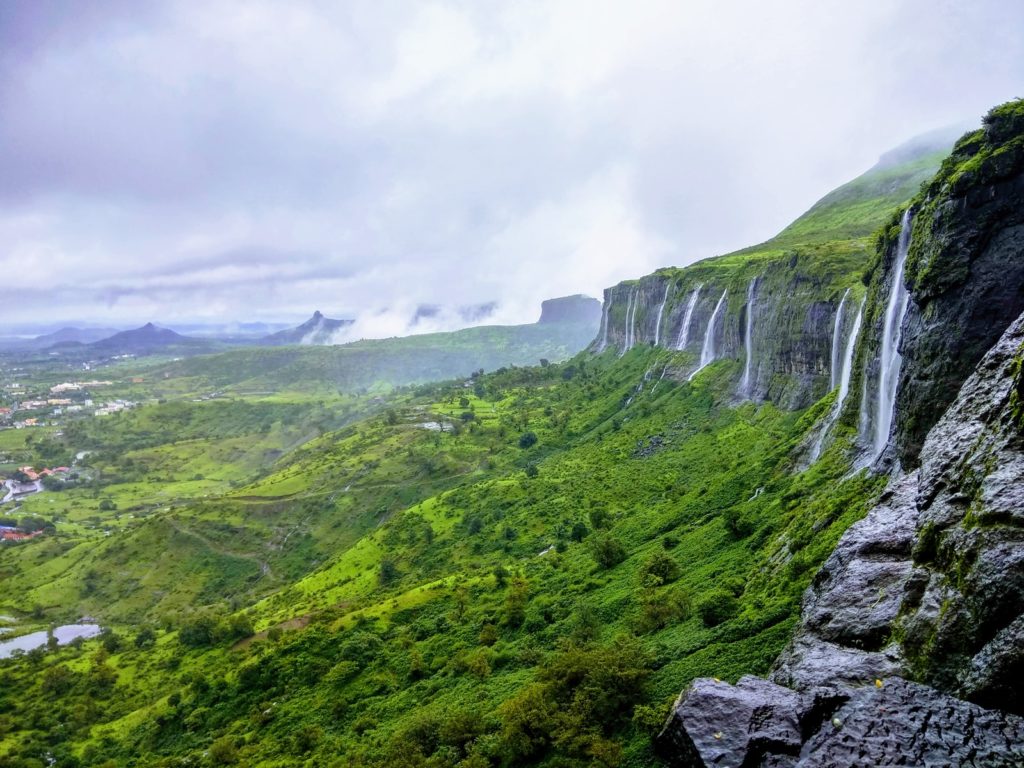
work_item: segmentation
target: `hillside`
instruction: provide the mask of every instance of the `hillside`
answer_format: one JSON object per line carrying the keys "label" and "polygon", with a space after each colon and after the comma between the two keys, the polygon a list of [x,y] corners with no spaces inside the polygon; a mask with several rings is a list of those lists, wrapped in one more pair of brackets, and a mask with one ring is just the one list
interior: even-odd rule
{"label": "hillside", "polygon": [[[352,392],[375,387],[392,387],[468,376],[475,371],[536,364],[542,359],[558,361],[567,359],[585,347],[592,339],[600,322],[599,303],[592,298],[563,309],[565,317],[521,326],[479,326],[460,330],[385,339],[362,340],[342,345],[243,348],[212,356],[195,357],[169,365],[160,372],[172,381],[180,380],[198,388],[211,387],[238,392],[253,391]],[[561,299],[544,305],[558,307]]]}
{"label": "hillside", "polygon": [[[55,519],[56,533],[0,550],[1,608],[22,630],[94,616],[110,629],[102,638],[0,665],[0,752],[12,766],[52,759],[56,765],[317,765],[446,768],[854,764],[856,748],[895,762],[905,749],[940,750],[944,733],[964,734],[963,749],[990,756],[996,735],[1004,740],[987,765],[1019,765],[1020,661],[1020,427],[1024,149],[1024,107],[1019,101],[996,109],[948,155],[926,142],[904,150],[824,199],[771,242],[680,269],[666,269],[607,289],[598,329],[545,323],[316,348],[247,349],[183,360],[153,370],[151,397],[190,393],[96,422],[81,422],[28,448],[56,461],[86,449],[81,486],[31,496],[22,513]],[[416,384],[397,391],[357,393],[384,382]]]}

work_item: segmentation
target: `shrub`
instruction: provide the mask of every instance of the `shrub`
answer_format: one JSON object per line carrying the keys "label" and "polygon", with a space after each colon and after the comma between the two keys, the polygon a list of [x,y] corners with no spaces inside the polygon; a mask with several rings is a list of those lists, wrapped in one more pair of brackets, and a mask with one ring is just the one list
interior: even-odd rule
{"label": "shrub", "polygon": [[738,614],[740,606],[738,600],[729,592],[720,588],[712,591],[699,601],[697,605],[697,612],[705,626],[710,627],[716,626],[734,617]]}
{"label": "shrub", "polygon": [[627,554],[623,545],[609,534],[606,533],[590,538],[590,547],[591,553],[598,565],[606,569],[610,569],[625,560]]}
{"label": "shrub", "polygon": [[519,439],[518,444],[521,449],[527,449],[536,444],[538,440],[537,436],[534,432],[530,431],[522,434]]}
{"label": "shrub", "polygon": [[676,560],[663,552],[658,552],[649,558],[640,568],[640,577],[642,585],[654,587],[663,585],[676,580],[680,575],[680,568]]}

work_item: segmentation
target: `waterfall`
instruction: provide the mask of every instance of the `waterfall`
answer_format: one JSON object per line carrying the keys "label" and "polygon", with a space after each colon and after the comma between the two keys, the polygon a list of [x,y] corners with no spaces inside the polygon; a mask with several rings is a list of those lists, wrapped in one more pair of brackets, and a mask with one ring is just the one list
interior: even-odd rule
{"label": "waterfall", "polygon": [[909,292],[904,284],[904,269],[911,238],[911,211],[907,209],[903,215],[897,248],[894,274],[884,320],[874,441],[874,459],[881,455],[889,440],[894,413],[896,392],[902,359],[899,349],[902,332],[902,326],[909,304]]}
{"label": "waterfall", "polygon": [[758,280],[756,277],[749,284],[747,294],[745,334],[745,365],[741,383],[740,390],[743,395],[749,395],[753,357],[753,315],[755,292]]}
{"label": "waterfall", "polygon": [[597,352],[601,353],[606,350],[608,343],[608,339],[610,316],[610,311],[612,303],[613,295],[610,290],[608,293],[608,300],[604,304],[604,309],[602,321],[602,325],[603,329],[601,342]]}
{"label": "waterfall", "polygon": [[627,305],[625,317],[624,344],[623,349],[619,356],[625,355],[633,346],[633,321],[635,317],[635,311],[638,291],[634,290],[630,295]]}
{"label": "waterfall", "polygon": [[676,350],[684,350],[689,340],[689,330],[691,323],[694,310],[697,303],[702,286],[702,284],[698,284],[689,297],[685,310],[683,319],[676,345]]}
{"label": "waterfall", "polygon": [[831,357],[830,382],[830,390],[835,388],[839,382],[841,372],[840,367],[841,328],[845,304],[850,292],[848,287],[843,295],[836,314],[833,331]]}
{"label": "waterfall", "polygon": [[[812,462],[817,460],[821,454],[824,442],[839,416],[849,392],[855,350],[861,327],[865,300],[862,299],[846,342],[839,368],[839,393],[823,425],[813,448],[811,458]],[[849,292],[849,288],[840,305],[841,309]],[[834,356],[837,346],[834,338],[833,343]],[[835,327],[839,329],[839,322]]]}
{"label": "waterfall", "polygon": [[714,309],[709,321],[705,334],[701,355],[700,363],[697,369],[692,372],[687,380],[690,381],[702,370],[708,365],[715,360],[716,356],[714,333],[715,328],[718,318],[726,299],[727,290],[724,290]]}
{"label": "waterfall", "polygon": [[666,283],[663,299],[659,307],[656,318],[654,341],[654,346],[658,346],[660,338],[660,330],[663,313],[667,300],[671,283],[671,281]]}

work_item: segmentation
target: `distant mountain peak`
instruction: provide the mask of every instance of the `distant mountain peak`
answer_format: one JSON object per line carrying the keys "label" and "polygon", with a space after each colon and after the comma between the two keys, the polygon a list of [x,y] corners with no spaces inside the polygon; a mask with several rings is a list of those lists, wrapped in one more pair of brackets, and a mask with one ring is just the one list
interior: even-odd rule
{"label": "distant mountain peak", "polygon": [[354,323],[353,319],[334,319],[326,317],[320,310],[316,310],[311,318],[297,327],[280,331],[264,337],[260,342],[263,345],[273,346],[294,344],[307,345],[322,345],[335,343],[335,337],[338,331]]}

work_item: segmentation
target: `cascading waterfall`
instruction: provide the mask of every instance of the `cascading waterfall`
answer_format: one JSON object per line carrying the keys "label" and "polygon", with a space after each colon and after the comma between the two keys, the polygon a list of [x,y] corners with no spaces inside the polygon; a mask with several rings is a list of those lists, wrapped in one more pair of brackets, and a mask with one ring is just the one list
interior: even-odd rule
{"label": "cascading waterfall", "polygon": [[620,353],[620,357],[626,354],[632,346],[631,337],[631,315],[636,295],[633,291],[629,296],[625,316],[624,339],[623,348]]}
{"label": "cascading waterfall", "polygon": [[701,355],[700,363],[697,369],[692,372],[688,378],[689,382],[702,370],[715,360],[716,356],[714,333],[719,315],[724,305],[728,290],[724,290],[714,309],[709,321],[705,334]]}
{"label": "cascading waterfall", "polygon": [[[852,325],[843,353],[838,373],[839,383],[839,393],[820,431],[812,451],[811,458],[812,462],[817,460],[821,454],[824,442],[839,416],[849,393],[849,388],[852,375],[853,359],[862,323],[864,305],[866,301],[862,300]],[[840,311],[849,292],[849,288],[840,305]],[[841,323],[837,321],[836,325],[837,333]],[[833,343],[834,353],[837,346],[834,338]]]}
{"label": "cascading waterfall", "polygon": [[751,374],[753,359],[753,315],[755,294],[758,278],[755,277],[748,286],[747,299],[745,333],[745,363],[740,390],[743,395],[749,395],[751,384]]}
{"label": "cascading waterfall", "polygon": [[703,284],[698,284],[689,297],[686,307],[676,346],[677,351],[685,349],[689,340],[689,331],[695,307],[697,303],[700,293]]}
{"label": "cascading waterfall", "polygon": [[608,345],[609,324],[610,320],[610,312],[613,296],[609,290],[609,298],[605,303],[602,324],[603,328],[602,339],[598,349],[598,353],[601,353],[605,351]]}
{"label": "cascading waterfall", "polygon": [[837,311],[834,323],[832,342],[831,360],[830,381],[830,390],[835,389],[839,381],[841,372],[840,367],[841,329],[844,312],[845,304],[850,292],[849,287],[843,295]]}
{"label": "cascading waterfall", "polygon": [[889,440],[895,408],[896,392],[902,359],[899,349],[902,333],[902,324],[909,306],[909,292],[904,284],[904,268],[909,249],[911,236],[911,214],[908,208],[903,215],[897,248],[895,269],[884,321],[881,352],[879,383],[873,452],[873,460],[882,454]]}
{"label": "cascading waterfall", "polygon": [[671,282],[667,282],[665,288],[665,290],[662,301],[659,307],[656,318],[654,341],[654,346],[658,346],[660,338],[660,331],[663,313],[668,297]]}

